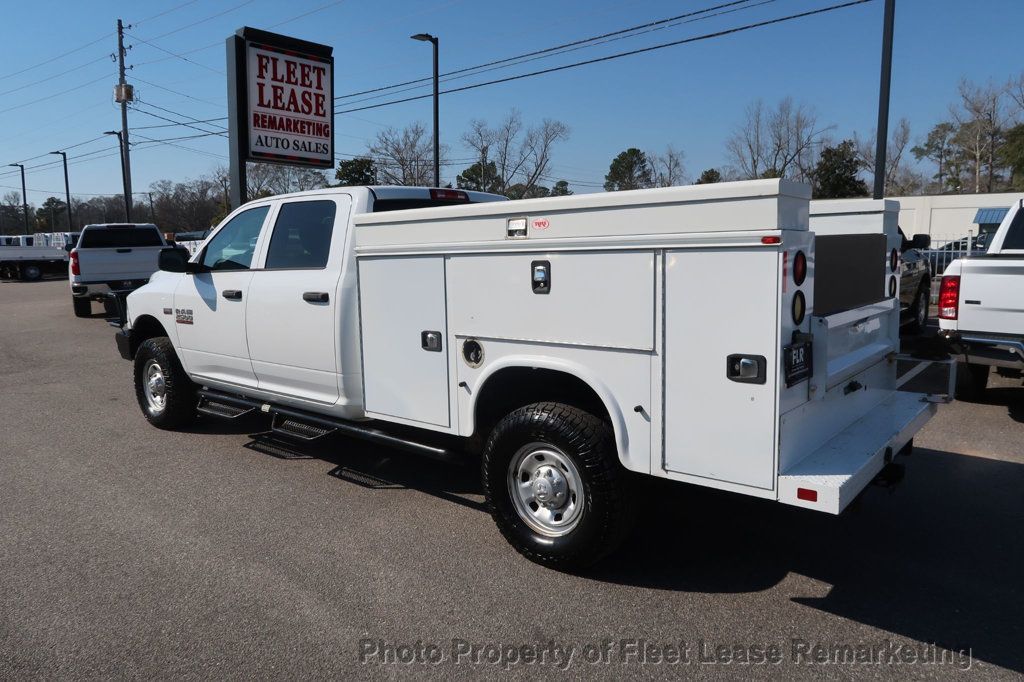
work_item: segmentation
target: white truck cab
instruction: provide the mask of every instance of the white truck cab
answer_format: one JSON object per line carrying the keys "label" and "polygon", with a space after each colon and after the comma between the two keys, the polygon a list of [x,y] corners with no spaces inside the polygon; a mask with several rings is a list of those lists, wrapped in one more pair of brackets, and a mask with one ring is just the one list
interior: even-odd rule
{"label": "white truck cab", "polygon": [[939,294],[938,311],[941,334],[953,343],[962,364],[958,376],[957,395],[966,399],[976,399],[985,389],[992,366],[1002,373],[1019,376],[1024,367],[1024,202],[1019,201],[1014,204],[990,239],[984,252],[953,261],[944,271]]}
{"label": "white truck cab", "polygon": [[111,293],[128,292],[142,286],[158,268],[159,254],[167,245],[157,226],[151,223],[109,223],[85,225],[75,245],[67,244],[70,256],[68,269],[74,314],[78,317],[86,317],[91,313],[91,300],[105,300]]}
{"label": "white truck cab", "polygon": [[268,414],[280,439],[304,440],[335,431],[444,458],[453,443],[481,451],[484,491],[498,528],[520,553],[547,566],[572,567],[593,562],[612,549],[627,531],[632,508],[626,480],[635,473],[715,488],[838,514],[903,450],[945,397],[899,391],[899,307],[897,206],[894,202],[811,203],[809,188],[783,179],[515,201],[459,190],[381,187],[334,188],[252,201],[230,214],[190,260],[170,248],[161,255],[162,271],[130,295],[117,343],[122,356],[135,362],[135,391],[144,416],[157,427],[174,428],[200,415],[231,418],[254,411]]}

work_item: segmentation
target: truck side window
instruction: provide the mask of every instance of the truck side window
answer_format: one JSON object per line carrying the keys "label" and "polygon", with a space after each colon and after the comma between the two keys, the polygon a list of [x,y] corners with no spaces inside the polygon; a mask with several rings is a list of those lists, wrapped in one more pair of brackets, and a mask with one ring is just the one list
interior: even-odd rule
{"label": "truck side window", "polygon": [[203,268],[210,270],[249,269],[262,225],[269,210],[269,206],[261,206],[243,212],[232,218],[230,222],[222,228],[206,247],[202,260]]}
{"label": "truck side window", "polygon": [[268,249],[265,268],[270,269],[322,268],[327,265],[336,211],[336,202],[329,200],[284,203],[280,208]]}
{"label": "truck side window", "polygon": [[1018,211],[1010,225],[1002,246],[1003,249],[1016,250],[1024,250],[1024,208]]}

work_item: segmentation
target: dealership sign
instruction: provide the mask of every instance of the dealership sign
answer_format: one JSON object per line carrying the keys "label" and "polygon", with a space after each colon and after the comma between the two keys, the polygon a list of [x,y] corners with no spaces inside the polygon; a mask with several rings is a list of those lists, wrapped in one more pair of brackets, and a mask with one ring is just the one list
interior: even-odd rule
{"label": "dealership sign", "polygon": [[227,51],[228,57],[229,126],[231,153],[233,194],[242,203],[245,199],[245,162],[268,162],[328,169],[334,165],[333,47],[245,27],[228,39]]}

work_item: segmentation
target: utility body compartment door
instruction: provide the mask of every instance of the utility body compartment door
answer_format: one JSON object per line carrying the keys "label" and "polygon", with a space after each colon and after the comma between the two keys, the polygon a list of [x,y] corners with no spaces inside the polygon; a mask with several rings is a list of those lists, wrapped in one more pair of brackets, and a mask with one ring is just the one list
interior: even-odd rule
{"label": "utility body compartment door", "polygon": [[445,273],[445,258],[441,256],[410,257],[359,258],[359,278],[365,409],[368,415],[442,427],[450,427],[449,379]]}
{"label": "utility body compartment door", "polygon": [[[774,488],[778,359],[779,259],[775,250],[669,250],[665,256],[665,376],[664,380],[665,466],[668,471],[764,489]],[[748,359],[744,374],[756,375],[730,377],[730,355]]]}

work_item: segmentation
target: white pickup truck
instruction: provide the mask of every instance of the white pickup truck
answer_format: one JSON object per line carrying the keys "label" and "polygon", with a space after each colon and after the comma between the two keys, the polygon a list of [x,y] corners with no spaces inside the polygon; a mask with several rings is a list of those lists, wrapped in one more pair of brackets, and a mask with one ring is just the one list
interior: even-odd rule
{"label": "white pickup truck", "polygon": [[957,396],[964,399],[978,399],[986,388],[991,367],[1004,374],[1019,376],[1024,368],[1024,202],[1017,202],[1006,215],[996,232],[989,238],[986,251],[950,263],[944,271],[939,292],[938,310],[941,335],[954,344],[963,365],[958,373]]}
{"label": "white pickup truck", "polygon": [[91,300],[104,300],[112,293],[126,293],[143,285],[158,268],[159,254],[167,245],[157,226],[151,223],[125,224],[91,224],[84,227],[76,245],[69,245],[69,276],[74,314],[78,317],[88,317],[91,312]]}
{"label": "white pickup truck", "polygon": [[481,454],[483,489],[494,521],[510,543],[530,560],[567,569],[593,562],[615,547],[644,503],[631,497],[630,477],[643,474],[837,514],[904,450],[946,397],[899,391],[899,240],[896,202],[811,203],[809,187],[780,179],[516,201],[454,190],[387,187],[336,188],[256,200],[232,212],[191,259],[171,248],[161,253],[161,272],[129,296],[116,344],[122,356],[134,362],[136,396],[145,418],[160,428],[178,428],[200,415],[231,418],[250,413],[270,416],[272,434],[295,441],[337,432],[438,457],[452,455],[452,444]]}

